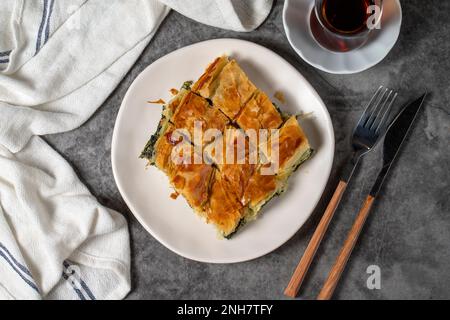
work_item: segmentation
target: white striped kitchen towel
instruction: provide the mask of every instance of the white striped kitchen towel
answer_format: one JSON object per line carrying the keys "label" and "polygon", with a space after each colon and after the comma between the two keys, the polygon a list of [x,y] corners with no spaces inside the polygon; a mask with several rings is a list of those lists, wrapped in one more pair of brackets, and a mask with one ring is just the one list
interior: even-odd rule
{"label": "white striped kitchen towel", "polygon": [[172,8],[200,22],[237,31],[251,31],[264,20],[271,8],[272,0],[239,1],[235,0],[50,0],[2,0],[0,6],[0,299],[121,299],[130,291],[130,264],[129,237],[126,222],[122,215],[99,204],[77,177],[75,173],[64,159],[38,136],[48,134],[55,134],[75,129],[85,122],[105,100],[135,62],[153,36],[162,21]]}

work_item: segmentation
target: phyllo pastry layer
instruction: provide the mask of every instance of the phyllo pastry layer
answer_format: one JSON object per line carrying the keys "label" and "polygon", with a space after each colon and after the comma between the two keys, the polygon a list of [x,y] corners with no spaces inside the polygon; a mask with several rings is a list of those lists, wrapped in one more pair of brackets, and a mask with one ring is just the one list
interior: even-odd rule
{"label": "phyllo pastry layer", "polygon": [[211,100],[213,105],[218,107],[223,113],[233,120],[239,113],[255,92],[256,88],[235,60],[230,61],[225,57],[221,57],[211,65],[197,83],[193,85],[193,90],[207,99]]}
{"label": "phyllo pastry layer", "polygon": [[204,164],[182,164],[176,166],[176,171],[171,179],[171,183],[176,191],[184,197],[188,203],[198,214],[203,215],[205,205],[208,201],[210,188],[213,181],[214,168],[210,165]]}
{"label": "phyllo pastry layer", "polygon": [[263,169],[268,169],[266,165],[261,165],[250,178],[245,188],[243,195],[241,199],[241,203],[249,208],[246,219],[248,221],[256,218],[263,206],[276,196],[284,192],[286,185],[286,180],[281,180],[274,174],[270,174],[270,169],[266,171]]}
{"label": "phyllo pastry layer", "polygon": [[[171,120],[175,112],[178,108],[185,95],[189,92],[187,88],[182,88],[167,104],[163,106],[162,114],[156,132],[152,135],[150,139],[145,146],[139,158],[147,159],[150,165],[155,165],[157,154],[157,148],[163,154],[170,152],[165,147],[168,142],[170,141],[164,140],[159,141],[161,137],[175,130],[175,127],[171,124]],[[163,168],[157,165],[158,168],[164,171]],[[158,146],[158,140],[160,144],[158,148]],[[158,155],[161,157],[163,155]]]}
{"label": "phyllo pastry layer", "polygon": [[194,83],[191,90],[206,98],[210,98],[210,97],[214,96],[215,90],[216,89],[213,83],[217,83],[215,81],[220,73],[221,73],[224,67],[230,62],[227,56],[222,56],[215,59],[213,63],[210,64],[198,81]]}
{"label": "phyllo pastry layer", "polygon": [[[222,132],[230,120],[215,106],[211,106],[207,100],[200,96],[190,91],[182,99],[176,111],[170,120],[177,129],[187,130],[189,134],[189,138],[194,144],[194,127],[197,125],[202,134],[209,129],[215,129]],[[201,145],[209,142],[207,141],[201,141]]]}
{"label": "phyllo pastry layer", "polygon": [[245,215],[246,211],[245,207],[241,203],[234,195],[229,188],[229,186],[224,179],[222,174],[216,170],[214,174],[214,178],[211,184],[211,189],[209,199],[204,209],[206,217],[208,223],[214,224],[217,228],[219,232],[223,237],[227,237],[234,233],[240,224],[241,221]]}
{"label": "phyllo pastry layer", "polygon": [[[223,56],[216,59],[192,87],[187,82],[180,91],[163,109],[161,118],[157,130],[145,147],[141,156],[166,174],[174,190],[183,196],[196,213],[215,226],[221,236],[228,238],[247,222],[256,218],[265,204],[286,189],[289,176],[305,161],[311,156],[312,150],[306,137],[295,116],[290,117],[281,113],[266,94],[255,87],[235,60]],[[196,128],[201,129],[201,139],[194,134]]]}
{"label": "phyllo pastry layer", "polygon": [[285,122],[278,132],[278,143],[274,139],[272,143],[272,136],[267,141],[267,143],[261,146],[261,150],[266,156],[266,162],[277,163],[277,166],[272,166],[276,168],[278,179],[287,178],[304,162],[313,154],[307,138],[297,120],[296,116],[292,116]]}
{"label": "phyllo pastry layer", "polygon": [[183,87],[179,92],[179,93],[174,96],[168,104],[163,106],[163,110],[162,115],[164,117],[170,121],[180,105],[183,100],[183,99],[190,91],[187,89]]}
{"label": "phyllo pastry layer", "polygon": [[252,129],[256,130],[265,129],[277,129],[282,125],[283,121],[282,117],[270,99],[265,93],[261,91],[257,91],[246,104],[237,117],[236,122],[239,126],[241,128],[245,130]]}
{"label": "phyllo pastry layer", "polygon": [[[224,131],[220,145],[211,144],[205,148],[205,156],[212,161],[218,169],[223,179],[223,182],[238,200],[241,201],[246,187],[251,177],[257,169],[258,165],[257,148],[250,141],[243,130],[229,127]],[[222,150],[218,149],[222,146]]]}

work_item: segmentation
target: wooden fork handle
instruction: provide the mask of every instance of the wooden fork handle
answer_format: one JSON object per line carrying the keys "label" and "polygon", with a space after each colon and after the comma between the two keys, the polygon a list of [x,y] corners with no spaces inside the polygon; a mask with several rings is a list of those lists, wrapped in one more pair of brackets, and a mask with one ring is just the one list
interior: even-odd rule
{"label": "wooden fork handle", "polygon": [[294,298],[297,294],[314,257],[326,231],[344,193],[348,183],[344,181],[340,181],[315,231],[299,263],[296,268],[294,273],[284,293],[287,296]]}
{"label": "wooden fork handle", "polygon": [[369,214],[375,198],[369,195],[366,199],[363,206],[360,211],[348,235],[343,247],[340,252],[336,260],[320,293],[317,298],[319,300],[329,300],[332,296],[346,265],[363,227],[367,218]]}

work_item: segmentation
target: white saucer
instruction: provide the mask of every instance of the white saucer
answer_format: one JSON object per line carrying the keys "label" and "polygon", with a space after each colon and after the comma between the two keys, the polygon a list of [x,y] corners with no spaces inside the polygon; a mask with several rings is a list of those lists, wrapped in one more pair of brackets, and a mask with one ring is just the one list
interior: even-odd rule
{"label": "white saucer", "polygon": [[367,43],[360,48],[349,52],[343,53],[332,52],[319,45],[312,35],[310,25],[310,15],[314,6],[314,0],[286,0],[283,12],[283,21],[286,34],[291,45],[301,58],[311,65],[323,71],[336,74],[349,74],[363,71],[377,64],[384,59],[396,43],[400,32],[402,17],[402,12],[399,0],[388,0],[384,1],[383,13],[380,30],[373,30]]}

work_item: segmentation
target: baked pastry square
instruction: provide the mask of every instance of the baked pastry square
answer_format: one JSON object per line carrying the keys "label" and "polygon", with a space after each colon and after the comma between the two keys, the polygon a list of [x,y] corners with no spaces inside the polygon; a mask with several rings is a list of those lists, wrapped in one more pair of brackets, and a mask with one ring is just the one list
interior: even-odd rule
{"label": "baked pastry square", "polygon": [[246,218],[246,222],[256,219],[262,208],[266,204],[275,197],[283,193],[287,185],[287,180],[280,179],[274,174],[270,173],[270,169],[265,165],[260,165],[250,178],[245,188],[241,199],[241,203],[248,208]]}
{"label": "baked pastry square", "polygon": [[235,60],[230,60],[224,56],[219,58],[209,66],[204,75],[193,85],[192,90],[210,101],[232,120],[234,120],[241,110],[254,94],[256,90],[255,85],[251,82]]}
{"label": "baked pastry square", "polygon": [[204,205],[208,200],[211,180],[213,176],[214,168],[210,165],[206,163],[195,164],[194,156],[201,156],[195,154],[195,147],[181,135],[177,133],[176,128],[169,122],[166,126],[162,126],[158,134],[154,139],[154,143],[147,146],[149,158],[144,153],[143,157],[149,161],[149,164],[155,166],[167,175],[172,186],[176,192],[184,197],[188,203],[197,213],[202,214]]}
{"label": "baked pastry square", "polygon": [[305,134],[298,122],[296,116],[291,116],[282,126],[278,132],[278,143],[273,138],[273,134],[267,142],[260,145],[261,153],[266,156],[265,163],[271,163],[276,170],[276,174],[279,179],[286,179],[303,163],[311,157],[313,151]]}
{"label": "baked pastry square", "polygon": [[[182,195],[193,209],[209,223],[215,225],[220,235],[228,238],[237,231],[240,226],[256,218],[265,204],[285,190],[290,176],[298,167],[312,155],[312,150],[306,137],[295,116],[289,117],[281,113],[265,93],[257,89],[235,61],[225,56],[216,59],[193,86],[185,85],[175,97],[164,107],[158,128],[145,147],[141,156],[165,173],[175,191]],[[199,142],[194,137],[194,129],[198,122],[203,130],[215,129],[215,133],[220,135],[222,145],[215,144],[218,137],[204,136]],[[260,129],[265,129],[269,140],[260,139]],[[249,131],[257,134],[256,140],[250,135]],[[242,145],[243,140],[244,150],[237,147]]]}
{"label": "baked pastry square", "polygon": [[279,144],[279,155],[280,167],[277,175],[281,178],[287,178],[312,156],[313,151],[310,145],[307,137],[299,124],[296,116],[293,116],[286,121],[280,131]]}
{"label": "baked pastry square", "polygon": [[208,203],[210,196],[210,189],[213,182],[214,174],[214,169],[211,165],[203,164],[184,164],[176,166],[175,174],[171,178],[171,183],[175,190],[185,198],[188,203],[200,216],[204,216],[204,206]]}
{"label": "baked pastry square", "polygon": [[224,176],[217,170],[215,170],[213,179],[211,185],[209,199],[204,208],[205,217],[207,222],[215,225],[220,235],[224,237],[228,237],[236,231],[246,214],[246,209],[230,190],[229,185],[224,179]]}
{"label": "baked pastry square", "polygon": [[[179,105],[170,120],[171,123],[178,129],[186,130],[189,134],[189,138],[192,143],[196,143],[194,137],[194,129],[196,125],[202,132],[204,132],[209,129],[215,129],[222,132],[227,124],[229,123],[229,119],[215,106],[211,106],[206,99],[190,91],[183,96],[183,97]],[[210,141],[201,141],[199,144],[204,145]]]}
{"label": "baked pastry square", "polygon": [[236,122],[240,128],[245,130],[252,129],[256,130],[265,129],[277,129],[283,124],[283,119],[280,113],[267,95],[261,91],[257,91],[250,99],[243,108],[236,118]]}
{"label": "baked pastry square", "polygon": [[205,147],[204,152],[206,158],[216,166],[223,180],[223,182],[240,202],[250,178],[257,169],[259,164],[257,154],[257,150],[256,146],[252,144],[248,137],[242,129],[237,129],[233,127],[227,127],[221,137],[222,139],[217,145],[217,140]]}

